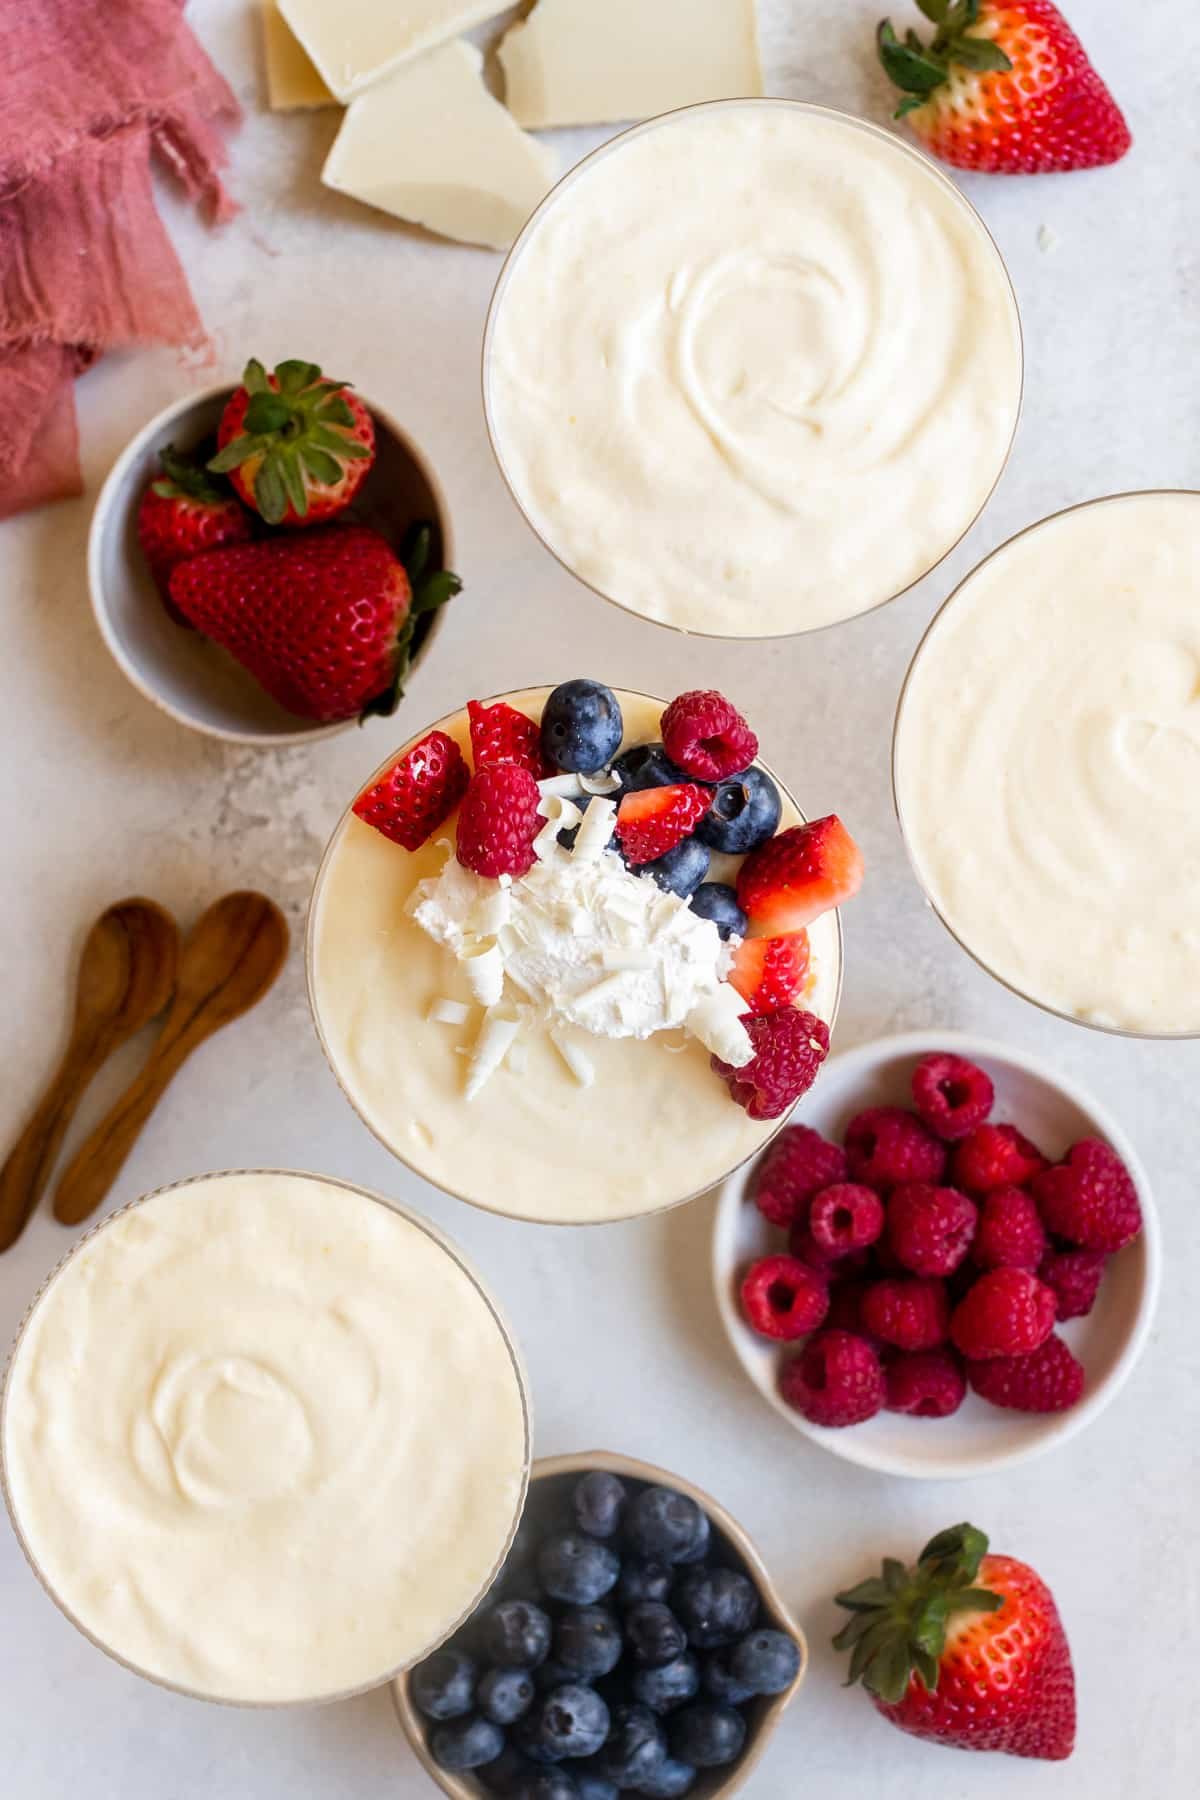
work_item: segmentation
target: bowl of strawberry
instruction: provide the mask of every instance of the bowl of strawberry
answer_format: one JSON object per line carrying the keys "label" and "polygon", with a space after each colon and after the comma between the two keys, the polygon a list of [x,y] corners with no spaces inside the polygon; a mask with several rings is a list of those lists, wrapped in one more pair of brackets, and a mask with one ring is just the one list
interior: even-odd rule
{"label": "bowl of strawberry", "polygon": [[444,604],[462,585],[447,567],[453,551],[445,498],[433,469],[401,425],[343,381],[326,377],[314,363],[288,359],[270,372],[251,358],[237,387],[224,384],[176,402],[144,427],[122,453],[101,489],[89,536],[88,569],[93,612],[110,653],[135,687],[183,725],[227,741],[273,747],[310,740],[376,713],[394,712],[413,671],[430,649]]}
{"label": "bowl of strawberry", "polygon": [[1157,1298],[1161,1255],[1157,1221],[1145,1173],[1121,1126],[1091,1097],[1027,1054],[959,1034],[923,1032],[867,1043],[827,1064],[822,1081],[755,1165],[731,1178],[723,1190],[714,1229],[714,1275],[721,1318],[743,1369],[774,1409],[794,1427],[844,1459],[889,1473],[934,1479],[984,1474],[1044,1452],[1077,1433],[1116,1396],[1146,1342]]}
{"label": "bowl of strawberry", "polygon": [[805,1678],[806,1643],[743,1529],[709,1495],[671,1473],[628,1457],[602,1452],[542,1459],[533,1468],[524,1517],[505,1568],[473,1618],[434,1654],[392,1684],[399,1719],[424,1768],[450,1800],[619,1800],[620,1795],[652,1800],[721,1800],[741,1789]]}

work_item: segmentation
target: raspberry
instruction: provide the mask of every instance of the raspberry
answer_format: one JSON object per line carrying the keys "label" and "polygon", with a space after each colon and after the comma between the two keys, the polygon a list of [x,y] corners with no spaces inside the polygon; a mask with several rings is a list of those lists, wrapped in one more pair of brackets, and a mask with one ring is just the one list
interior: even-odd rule
{"label": "raspberry", "polygon": [[513,762],[526,769],[538,780],[554,772],[542,754],[540,724],[502,701],[489,706],[472,699],[468,704],[471,744],[475,772],[506,762]]}
{"label": "raspberry", "polygon": [[901,1183],[911,1181],[937,1182],[943,1174],[946,1154],[943,1146],[913,1113],[898,1107],[877,1107],[860,1112],[849,1123],[844,1134],[848,1168],[852,1178],[883,1191]]}
{"label": "raspberry", "polygon": [[714,1072],[727,1082],[731,1096],[756,1121],[780,1117],[811,1087],[829,1050],[829,1029],[825,1022],[808,1012],[789,1008],[763,1017],[745,1017],[743,1021],[751,1039],[754,1054],[748,1063],[736,1069],[713,1055],[711,1062]]}
{"label": "raspberry", "polygon": [[912,1091],[915,1106],[924,1123],[940,1138],[947,1141],[958,1140],[987,1119],[994,1100],[993,1084],[985,1072],[964,1058],[948,1053],[932,1053],[917,1064],[912,1077]]}
{"label": "raspberry", "polygon": [[864,1323],[862,1303],[869,1284],[860,1280],[846,1280],[829,1287],[829,1306],[824,1323],[826,1329],[838,1329],[847,1331],[859,1336],[869,1338],[874,1337]]}
{"label": "raspberry", "polygon": [[952,1187],[936,1187],[924,1182],[908,1182],[894,1188],[887,1205],[887,1230],[889,1246],[902,1267],[922,1276],[948,1276],[964,1261],[977,1231],[978,1211],[972,1200]]}
{"label": "raspberry", "polygon": [[789,1233],[789,1253],[815,1270],[830,1282],[841,1281],[867,1272],[872,1263],[872,1251],[868,1249],[850,1252],[843,1255],[832,1255],[821,1247],[812,1236],[807,1219],[802,1215],[792,1226]]}
{"label": "raspberry", "polygon": [[806,1335],[821,1325],[828,1309],[828,1294],[825,1284],[811,1268],[791,1257],[779,1255],[762,1258],[753,1264],[744,1277],[741,1288],[742,1309],[750,1325],[763,1337],[790,1342]]}
{"label": "raspberry", "polygon": [[950,1322],[950,1335],[957,1348],[971,1361],[997,1357],[1024,1357],[1039,1347],[1051,1334],[1055,1321],[1055,1297],[1053,1291],[1028,1272],[1012,1268],[1003,1268],[984,1273],[954,1310]]}
{"label": "raspberry", "polygon": [[1081,1248],[1114,1253],[1137,1237],[1143,1225],[1136,1187],[1123,1162],[1110,1147],[1097,1139],[1085,1139],[1071,1147],[1062,1163],[1039,1174],[1032,1185],[1045,1224],[1052,1233]]}
{"label": "raspberry", "polygon": [[862,1297],[861,1316],[868,1333],[907,1352],[930,1349],[946,1341],[950,1315],[949,1302],[943,1285],[938,1281],[908,1278],[888,1278],[871,1283]]}
{"label": "raspberry", "polygon": [[374,786],[364,791],[354,803],[354,815],[408,851],[416,851],[446,819],[464,795],[470,777],[458,744],[441,730],[433,730],[394,763]]}
{"label": "raspberry", "polygon": [[881,1236],[885,1220],[882,1202],[872,1189],[857,1184],[838,1183],[824,1189],[814,1196],[809,1206],[808,1231],[818,1250],[832,1259],[868,1248]]}
{"label": "raspberry", "polygon": [[741,772],[753,762],[758,752],[758,740],[736,709],[719,692],[696,690],[679,695],[665,710],[661,719],[661,737],[667,756],[688,774],[707,782],[717,782]]}
{"label": "raspberry", "polygon": [[758,1209],[770,1223],[787,1229],[806,1211],[808,1200],[822,1188],[843,1181],[846,1175],[845,1151],[805,1125],[786,1127],[776,1138],[759,1163],[753,1178],[751,1192]]}
{"label": "raspberry", "polygon": [[1033,1198],[1023,1190],[1013,1187],[1005,1187],[993,1191],[985,1197],[980,1210],[978,1229],[971,1250],[972,1259],[981,1270],[1014,1266],[1036,1274],[1047,1249],[1046,1233]]}
{"label": "raspberry", "polygon": [[967,1384],[961,1364],[952,1351],[943,1347],[898,1356],[887,1365],[885,1372],[885,1407],[890,1411],[924,1417],[943,1418],[957,1411],[965,1397]]}
{"label": "raspberry", "polygon": [[1057,1317],[1060,1322],[1089,1314],[1095,1302],[1107,1260],[1105,1252],[1089,1250],[1050,1251],[1044,1258],[1037,1272],[1040,1279],[1055,1292],[1057,1303]]}
{"label": "raspberry", "polygon": [[457,861],[480,876],[495,879],[502,874],[518,877],[527,873],[535,860],[533,841],[542,823],[538,810],[540,794],[532,774],[516,764],[503,764],[480,771],[472,778],[462,804],[457,831]]}
{"label": "raspberry", "polygon": [[824,1330],[815,1334],[801,1352],[784,1366],[780,1375],[780,1391],[785,1402],[818,1426],[843,1427],[863,1422],[877,1414],[884,1404],[884,1382],[882,1366],[876,1349],[865,1339],[845,1330]]}
{"label": "raspberry", "polygon": [[1034,1413],[1046,1413],[1066,1410],[1076,1405],[1084,1392],[1085,1371],[1061,1338],[1052,1334],[1032,1353],[1018,1357],[1003,1357],[968,1363],[967,1372],[970,1384],[976,1393],[996,1406]]}
{"label": "raspberry", "polygon": [[955,1185],[974,1195],[982,1195],[1005,1186],[1024,1186],[1041,1170],[1047,1167],[1047,1160],[1033,1144],[1011,1125],[982,1124],[974,1128],[955,1148],[950,1167],[950,1178]]}
{"label": "raspberry", "polygon": [[769,938],[746,938],[734,953],[727,979],[742,997],[752,1014],[765,1014],[778,1010],[791,1002],[802,989],[810,964],[810,944],[807,931],[788,936]]}

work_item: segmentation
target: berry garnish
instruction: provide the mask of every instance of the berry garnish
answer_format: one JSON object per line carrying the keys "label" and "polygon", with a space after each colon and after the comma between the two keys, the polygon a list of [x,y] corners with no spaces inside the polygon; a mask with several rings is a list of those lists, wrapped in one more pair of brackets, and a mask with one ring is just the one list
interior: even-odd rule
{"label": "berry garnish", "polygon": [[986,1073],[962,1057],[947,1053],[935,1053],[926,1056],[917,1064],[912,1077],[912,1090],[915,1107],[922,1120],[941,1140],[952,1141],[959,1139],[987,1119],[994,1100],[994,1087]]}
{"label": "berry garnish", "polygon": [[950,1168],[950,1178],[954,1185],[973,1195],[979,1196],[1005,1186],[1024,1186],[1042,1169],[1047,1168],[1047,1160],[1036,1147],[1011,1124],[984,1124],[975,1127],[954,1147]]}
{"label": "berry garnish", "polygon": [[709,805],[710,795],[708,790],[693,782],[677,786],[648,788],[625,794],[618,805],[614,830],[626,862],[632,866],[654,862],[663,857],[689,836]]}
{"label": "berry garnish", "polygon": [[1085,1139],[1072,1146],[1062,1163],[1035,1176],[1033,1191],[1047,1229],[1077,1247],[1113,1253],[1132,1241],[1142,1229],[1142,1215],[1136,1187],[1122,1160],[1107,1144],[1095,1139]]}
{"label": "berry garnish", "polygon": [[473,699],[468,704],[472,755],[475,772],[504,763],[513,763],[527,770],[538,781],[551,772],[541,752],[539,723],[503,701],[488,705]]}
{"label": "berry garnish", "polygon": [[967,1384],[961,1363],[950,1349],[939,1347],[896,1356],[885,1367],[886,1410],[920,1417],[939,1418],[950,1416],[958,1410],[966,1394]]}
{"label": "berry garnish", "polygon": [[719,783],[714,790],[710,810],[697,828],[701,841],[714,850],[729,855],[745,855],[773,837],[780,823],[782,804],[778,788],[767,773],[756,765]]}
{"label": "berry garnish", "polygon": [[755,1120],[768,1120],[782,1116],[812,1085],[829,1051],[829,1030],[827,1024],[809,1012],[790,1008],[762,1017],[747,1016],[744,1021],[754,1052],[749,1062],[737,1069],[714,1055],[711,1060],[714,1071],[727,1083],[733,1099]]}
{"label": "berry garnish", "polygon": [[950,1337],[961,1353],[971,1361],[1000,1357],[1024,1357],[1038,1348],[1052,1333],[1056,1315],[1055,1293],[1027,1271],[1011,1268],[1002,1268],[982,1274],[955,1308],[950,1321]]}
{"label": "berry garnish", "polygon": [[649,787],[681,785],[689,780],[687,773],[670,760],[660,742],[632,746],[617,757],[611,765],[611,773],[620,783],[623,792],[640,790]]}
{"label": "berry garnish", "polygon": [[902,1267],[926,1278],[949,1276],[965,1259],[977,1231],[978,1213],[974,1203],[957,1189],[910,1181],[895,1187],[887,1204],[887,1226],[889,1247]]}
{"label": "berry garnish", "polygon": [[804,929],[818,916],[850,899],[860,888],[863,877],[863,859],[857,845],[835,815],[779,833],[748,855],[737,877],[737,899],[753,925],[763,933],[784,934]]}
{"label": "berry garnish", "polygon": [[1089,1315],[1094,1305],[1107,1261],[1106,1252],[1091,1250],[1048,1251],[1037,1271],[1039,1279],[1055,1292],[1057,1307],[1057,1317],[1060,1322]]}
{"label": "berry garnish", "polygon": [[363,792],[354,803],[353,813],[393,842],[410,851],[415,851],[442,825],[464,796],[471,776],[458,744],[443,731],[433,730],[399,758],[373,786]]}
{"label": "berry garnish", "polygon": [[543,754],[550,763],[564,772],[593,773],[607,766],[617,754],[623,734],[621,706],[612,690],[600,683],[586,679],[574,679],[555,688],[546,701],[541,718],[541,742]]}
{"label": "berry garnish", "polygon": [[972,1260],[981,1269],[1015,1266],[1036,1274],[1047,1250],[1047,1237],[1036,1203],[1026,1191],[1012,1186],[993,1191],[984,1197],[979,1214],[979,1224],[971,1249]]}
{"label": "berry garnish", "polygon": [[930,1349],[944,1342],[948,1333],[950,1309],[944,1284],[936,1280],[906,1277],[886,1277],[868,1285],[863,1293],[859,1311],[864,1328],[871,1336],[905,1351],[916,1351]]}
{"label": "berry garnish", "polygon": [[243,500],[272,525],[312,525],[340,513],[355,496],[375,460],[375,430],[369,411],[345,382],[324,377],[316,364],[292,359],[279,364],[270,375],[255,358],[244,369],[242,384],[228,400],[218,428],[218,452],[207,465],[212,472],[227,474]]}
{"label": "berry garnish", "polygon": [[465,867],[486,878],[497,879],[502,873],[517,878],[526,874],[535,862],[534,841],[542,822],[538,809],[540,798],[537,784],[529,771],[512,763],[480,770],[472,778],[462,802],[457,831],[457,860]]}
{"label": "berry garnish", "polygon": [[706,881],[710,867],[710,852],[695,836],[685,838],[665,854],[652,861],[638,865],[638,874],[653,880],[661,889],[688,900]]}
{"label": "berry garnish", "polygon": [[689,903],[693,911],[716,924],[721,939],[727,940],[732,936],[745,937],[748,931],[748,921],[738,905],[734,889],[724,883],[704,882],[692,894]]}
{"label": "berry garnish", "polygon": [[765,1014],[775,1012],[788,1005],[803,991],[810,964],[810,945],[807,931],[784,937],[764,938],[746,938],[734,953],[727,979],[743,998],[751,1014]]}
{"label": "berry garnish", "polygon": [[759,1162],[752,1178],[751,1193],[757,1208],[770,1223],[787,1228],[807,1211],[807,1204],[820,1189],[845,1181],[847,1169],[845,1152],[808,1126],[794,1125],[782,1131]]}
{"label": "berry garnish", "polygon": [[825,1283],[812,1268],[790,1256],[776,1255],[759,1259],[750,1268],[743,1279],[740,1292],[743,1311],[752,1328],[762,1336],[779,1341],[795,1341],[823,1323],[830,1299]]}
{"label": "berry garnish", "polygon": [[1085,1371],[1061,1338],[1051,1333],[1040,1346],[1030,1353],[1014,1357],[1000,1357],[968,1362],[967,1372],[971,1387],[982,1398],[997,1406],[1031,1413],[1049,1413],[1071,1409],[1081,1399],[1085,1385]]}
{"label": "berry garnish", "polygon": [[664,711],[661,722],[662,740],[667,755],[690,776],[708,782],[719,782],[748,768],[758,753],[758,740],[745,721],[729,701],[715,691],[694,690],[680,695]]}
{"label": "berry garnish", "polygon": [[808,1231],[818,1250],[832,1261],[867,1248],[876,1242],[884,1229],[885,1215],[883,1204],[875,1191],[861,1184],[837,1183],[819,1191],[809,1203],[807,1222]]}
{"label": "berry garnish", "polygon": [[785,1402],[818,1426],[847,1427],[873,1417],[882,1409],[884,1398],[883,1369],[877,1352],[870,1342],[847,1331],[826,1329],[815,1334],[801,1352],[784,1365],[779,1378],[780,1392]]}
{"label": "berry garnish", "polygon": [[939,1182],[945,1165],[945,1151],[940,1141],[935,1138],[916,1116],[902,1108],[887,1106],[866,1109],[853,1117],[845,1130],[845,1151],[848,1170],[853,1179],[885,1192],[902,1183],[916,1181]]}

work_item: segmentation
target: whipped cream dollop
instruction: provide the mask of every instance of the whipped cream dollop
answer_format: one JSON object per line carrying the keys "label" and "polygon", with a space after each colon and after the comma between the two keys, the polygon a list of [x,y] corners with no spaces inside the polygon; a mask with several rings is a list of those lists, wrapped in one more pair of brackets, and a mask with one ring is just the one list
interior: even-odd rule
{"label": "whipped cream dollop", "polygon": [[[587,1054],[564,1027],[608,1038],[639,1038],[683,1028],[735,1067],[749,1061],[752,1043],[740,1019],[746,1004],[726,979],[734,947],[722,940],[715,924],[694,912],[684,898],[662,890],[653,879],[633,873],[609,847],[615,816],[614,803],[600,796],[582,811],[550,781],[540,806],[547,822],[535,845],[537,860],[525,877],[495,881],[478,876],[458,863],[449,843],[442,873],[417,885],[412,910],[415,923],[455,955],[485,1015],[468,1080],[469,1096],[499,1065],[523,1026],[547,1028],[574,1074],[586,1086]],[[578,832],[570,850],[557,842],[561,830]]]}

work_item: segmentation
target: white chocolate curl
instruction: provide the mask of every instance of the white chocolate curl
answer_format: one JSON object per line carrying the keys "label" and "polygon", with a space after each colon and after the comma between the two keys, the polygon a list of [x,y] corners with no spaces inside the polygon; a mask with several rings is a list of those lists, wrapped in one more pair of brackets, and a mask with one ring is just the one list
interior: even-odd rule
{"label": "white chocolate curl", "polygon": [[688,1012],[686,1028],[721,1060],[735,1068],[741,1067],[753,1059],[753,1045],[741,1018],[746,1003],[733,987],[724,983],[702,999]]}
{"label": "white chocolate curl", "polygon": [[520,1030],[521,1024],[520,1016],[514,1007],[494,1006],[485,1014],[477,1040],[472,1050],[466,1085],[466,1100],[472,1101],[503,1063]]}
{"label": "white chocolate curl", "polygon": [[581,1040],[581,1034],[568,1026],[558,1024],[551,1027],[550,1035],[565,1064],[581,1086],[587,1088],[593,1085],[595,1077],[594,1066]]}
{"label": "white chocolate curl", "polygon": [[592,801],[582,819],[572,852],[574,858],[584,864],[597,863],[611,840],[615,821],[616,809],[612,801],[602,798],[597,798]]}
{"label": "white chocolate curl", "polygon": [[502,999],[504,984],[504,959],[495,939],[465,945],[459,956],[473,999],[484,1008],[494,1007]]}
{"label": "white chocolate curl", "polygon": [[430,1022],[456,1026],[464,1024],[469,1017],[470,1008],[462,1002],[446,997],[433,999],[428,1010],[427,1017]]}

